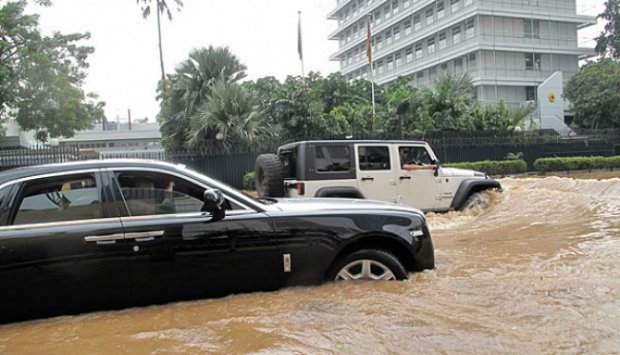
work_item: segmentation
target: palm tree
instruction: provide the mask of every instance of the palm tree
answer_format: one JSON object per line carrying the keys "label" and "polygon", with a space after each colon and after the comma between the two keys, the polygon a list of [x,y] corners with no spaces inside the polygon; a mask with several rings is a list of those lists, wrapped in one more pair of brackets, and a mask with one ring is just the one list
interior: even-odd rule
{"label": "palm tree", "polygon": [[[158,36],[158,41],[160,58],[161,76],[161,80],[164,81],[165,79],[165,73],[163,57],[162,41],[161,32],[161,25],[160,16],[165,12],[170,20],[172,20],[172,15],[169,7],[166,0],[155,0],[156,4],[156,8]],[[141,7],[143,18],[148,18],[151,13],[151,4],[152,0],[136,0],[138,5],[142,3]],[[173,0],[177,6],[177,11],[180,11],[180,8],[183,7],[183,0]]]}
{"label": "palm tree", "polygon": [[267,143],[274,138],[274,129],[269,123],[267,117],[259,108],[257,97],[238,84],[222,81],[218,81],[212,85],[211,93],[208,100],[204,102],[191,119],[191,131],[188,143],[191,148],[203,148],[205,142],[214,141],[221,142],[227,150],[260,146],[263,142]]}
{"label": "palm tree", "polygon": [[210,46],[206,48],[193,49],[190,53],[189,58],[179,64],[176,69],[176,75],[179,80],[175,90],[181,90],[180,94],[184,103],[185,111],[188,116],[193,115],[196,109],[205,99],[210,93],[212,84],[217,81],[230,82],[236,82],[246,77],[246,73],[247,67],[226,47],[216,47]]}

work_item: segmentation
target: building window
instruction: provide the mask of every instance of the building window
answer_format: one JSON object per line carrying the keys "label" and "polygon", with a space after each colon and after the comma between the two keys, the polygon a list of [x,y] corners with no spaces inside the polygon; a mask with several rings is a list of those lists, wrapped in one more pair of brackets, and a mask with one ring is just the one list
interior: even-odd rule
{"label": "building window", "polygon": [[405,20],[404,27],[405,35],[408,35],[412,33],[412,25],[411,20],[407,20],[406,22]]}
{"label": "building window", "polygon": [[411,0],[404,0],[403,3],[403,8],[406,8],[404,9],[408,8],[411,4]]}
{"label": "building window", "polygon": [[421,15],[419,14],[415,14],[413,18],[413,27],[415,31],[419,31],[421,28]]}
{"label": "building window", "polygon": [[474,37],[475,33],[474,19],[473,17],[465,21],[465,35],[467,39]]}
{"label": "building window", "polygon": [[451,12],[454,13],[458,12],[460,9],[461,8],[461,4],[460,0],[451,0]]}
{"label": "building window", "polygon": [[444,16],[445,18],[445,10],[444,5],[445,7],[444,0],[441,0],[437,2],[437,19],[442,19]]}
{"label": "building window", "polygon": [[393,0],[392,3],[392,10],[393,14],[397,14],[399,11],[399,0]]}
{"label": "building window", "polygon": [[436,76],[436,67],[432,67],[430,68],[429,69],[429,82],[431,82],[432,83]]}
{"label": "building window", "polygon": [[387,69],[388,71],[393,69],[394,68],[394,64],[392,56],[391,58],[390,56],[387,60]]}
{"label": "building window", "polygon": [[523,5],[539,6],[538,5],[538,0],[523,0],[521,1]]}
{"label": "building window", "polygon": [[416,74],[416,80],[418,85],[422,85],[423,84],[424,72],[425,71],[418,71]]}
{"label": "building window", "polygon": [[436,48],[435,47],[435,38],[433,37],[428,39],[427,40],[427,52],[428,54],[432,54],[435,53]]}
{"label": "building window", "polygon": [[387,46],[391,44],[392,42],[392,31],[393,30],[389,29],[385,31],[384,35],[385,41],[385,45]]}
{"label": "building window", "polygon": [[413,48],[410,47],[405,50],[406,62],[411,62],[413,59]]}
{"label": "building window", "polygon": [[540,25],[538,20],[526,19],[522,21],[524,21],[524,36],[527,38],[540,38]]}
{"label": "building window", "polygon": [[441,32],[439,35],[439,39],[438,44],[440,50],[446,48],[446,34],[445,32]]}
{"label": "building window", "polygon": [[398,41],[400,38],[400,30],[399,26],[395,26],[393,29],[393,35],[394,41]]}
{"label": "building window", "polygon": [[395,54],[395,67],[398,67],[402,65],[402,57],[401,52],[399,52]]}
{"label": "building window", "polygon": [[460,26],[452,29],[452,36],[453,44],[455,44],[455,45],[461,42],[461,28]]}
{"label": "building window", "polygon": [[463,70],[463,60],[460,58],[454,60],[454,69],[455,73],[461,73]]}
{"label": "building window", "polygon": [[382,40],[382,36],[380,35],[378,35],[375,39],[375,43],[377,50],[381,49],[383,46]]}
{"label": "building window", "polygon": [[541,70],[541,55],[538,53],[525,53],[525,62],[526,70]]}
{"label": "building window", "polygon": [[381,74],[384,72],[384,67],[383,60],[379,60],[377,66],[378,73]]}
{"label": "building window", "polygon": [[391,17],[390,4],[388,3],[383,9],[384,14],[384,18],[387,20],[388,19]]}
{"label": "building window", "polygon": [[381,15],[381,11],[380,9],[376,11],[373,16],[375,26],[381,23],[382,19]]}
{"label": "building window", "polygon": [[421,43],[417,43],[415,46],[415,58],[418,59],[422,58],[422,45]]}
{"label": "building window", "polygon": [[432,6],[428,8],[425,11],[426,25],[431,25],[434,21],[434,9]]}
{"label": "building window", "polygon": [[472,4],[473,2],[473,0],[464,0],[464,6],[467,6]]}
{"label": "building window", "polygon": [[471,70],[476,69],[477,66],[476,53],[470,53],[468,56],[468,70]]}
{"label": "building window", "polygon": [[533,86],[527,86],[526,88],[525,86],[526,94],[526,101],[536,101],[536,91],[537,87]]}

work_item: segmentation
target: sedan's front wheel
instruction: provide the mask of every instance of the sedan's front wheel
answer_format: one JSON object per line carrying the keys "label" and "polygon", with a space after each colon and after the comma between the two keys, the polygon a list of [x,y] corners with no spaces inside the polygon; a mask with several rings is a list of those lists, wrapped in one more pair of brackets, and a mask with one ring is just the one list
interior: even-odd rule
{"label": "sedan's front wheel", "polygon": [[403,280],[408,278],[406,270],[397,258],[388,252],[381,250],[365,249],[353,253],[345,257],[335,264],[328,274],[327,279],[336,281],[349,280]]}

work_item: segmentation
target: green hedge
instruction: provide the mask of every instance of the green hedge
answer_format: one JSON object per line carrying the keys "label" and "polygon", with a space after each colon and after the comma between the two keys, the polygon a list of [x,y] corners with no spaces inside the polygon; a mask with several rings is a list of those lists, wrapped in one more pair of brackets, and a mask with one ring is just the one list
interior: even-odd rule
{"label": "green hedge", "polygon": [[246,190],[254,190],[255,188],[255,172],[253,171],[249,171],[244,175],[243,180],[243,188]]}
{"label": "green hedge", "polygon": [[585,170],[600,169],[607,169],[620,168],[620,156],[603,157],[601,156],[596,156],[592,157],[565,157],[543,158],[537,159],[534,163],[534,168],[538,171],[542,172],[557,171]]}
{"label": "green hedge", "polygon": [[492,161],[487,160],[485,161],[454,163],[443,164],[443,166],[450,167],[474,170],[484,172],[490,175],[503,175],[523,173],[527,170],[527,163],[521,159],[514,159],[516,160]]}

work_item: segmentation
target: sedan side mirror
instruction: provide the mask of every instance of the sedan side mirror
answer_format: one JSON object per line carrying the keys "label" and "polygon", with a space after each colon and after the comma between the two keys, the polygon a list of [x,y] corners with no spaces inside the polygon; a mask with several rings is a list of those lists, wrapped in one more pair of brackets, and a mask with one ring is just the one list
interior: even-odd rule
{"label": "sedan side mirror", "polygon": [[223,196],[220,190],[215,189],[211,189],[205,191],[203,195],[203,200],[204,204],[202,208],[202,211],[210,212],[212,215],[214,221],[221,220],[225,217],[225,201]]}

